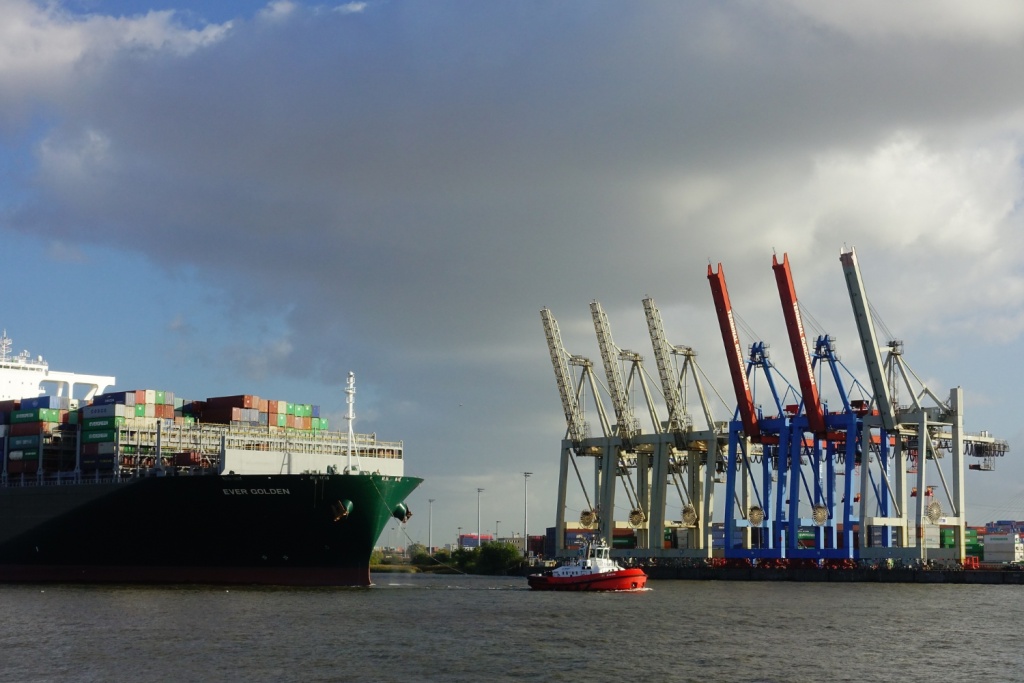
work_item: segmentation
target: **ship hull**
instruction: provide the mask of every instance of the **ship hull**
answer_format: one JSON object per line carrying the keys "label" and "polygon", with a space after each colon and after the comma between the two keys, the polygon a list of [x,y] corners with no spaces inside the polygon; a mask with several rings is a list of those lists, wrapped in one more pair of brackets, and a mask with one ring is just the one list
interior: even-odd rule
{"label": "ship hull", "polygon": [[299,475],[226,475],[146,477],[127,482],[45,486],[14,486],[0,489],[0,582],[186,583],[369,586],[369,560],[375,543],[395,511],[422,480],[397,476],[303,474]]}
{"label": "ship hull", "polygon": [[560,591],[621,591],[638,590],[645,587],[647,579],[645,572],[638,568],[630,568],[614,571],[564,577],[560,577],[547,574],[533,574],[528,577],[528,583],[531,589],[537,590]]}

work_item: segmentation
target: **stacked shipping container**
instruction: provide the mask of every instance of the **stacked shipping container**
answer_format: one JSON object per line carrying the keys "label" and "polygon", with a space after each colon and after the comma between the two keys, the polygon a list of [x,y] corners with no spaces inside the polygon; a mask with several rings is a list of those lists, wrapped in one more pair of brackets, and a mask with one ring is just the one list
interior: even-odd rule
{"label": "stacked shipping container", "polygon": [[[74,471],[76,462],[76,446],[80,440],[80,471],[85,474],[113,471],[119,452],[125,466],[154,466],[153,462],[135,461],[142,457],[131,444],[118,444],[118,436],[124,428],[155,428],[158,421],[165,420],[178,424],[201,422],[238,426],[265,427],[271,430],[323,431],[328,429],[328,419],[320,416],[320,406],[262,399],[254,395],[243,395],[207,398],[204,402],[177,398],[172,392],[155,390],[115,391],[96,396],[89,404],[73,411],[68,397],[41,396],[0,402],[0,462],[9,476],[34,475],[40,472]],[[201,458],[197,452],[166,453],[168,460],[179,466],[198,465]]]}

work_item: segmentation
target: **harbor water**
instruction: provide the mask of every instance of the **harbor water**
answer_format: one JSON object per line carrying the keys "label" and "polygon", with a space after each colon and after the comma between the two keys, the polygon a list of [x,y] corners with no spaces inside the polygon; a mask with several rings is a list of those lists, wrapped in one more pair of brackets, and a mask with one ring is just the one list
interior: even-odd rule
{"label": "harbor water", "polygon": [[651,581],[647,590],[630,594],[530,592],[524,578],[374,574],[375,587],[360,589],[290,589],[198,586],[192,587],[28,585],[0,585],[0,681],[563,681],[757,681],[1024,681],[1024,656],[1019,629],[1024,620],[1024,588],[1018,586],[672,581]]}

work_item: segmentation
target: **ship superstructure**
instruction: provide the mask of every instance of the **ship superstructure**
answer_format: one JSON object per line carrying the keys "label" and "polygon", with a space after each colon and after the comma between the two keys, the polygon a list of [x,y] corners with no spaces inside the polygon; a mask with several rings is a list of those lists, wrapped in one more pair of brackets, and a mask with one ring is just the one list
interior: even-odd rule
{"label": "ship superstructure", "polygon": [[87,402],[95,395],[116,384],[113,376],[88,375],[50,370],[48,364],[41,355],[33,358],[26,350],[12,356],[12,341],[4,329],[0,338],[0,401],[16,399],[41,395],[51,389],[54,396],[72,399],[79,398]]}

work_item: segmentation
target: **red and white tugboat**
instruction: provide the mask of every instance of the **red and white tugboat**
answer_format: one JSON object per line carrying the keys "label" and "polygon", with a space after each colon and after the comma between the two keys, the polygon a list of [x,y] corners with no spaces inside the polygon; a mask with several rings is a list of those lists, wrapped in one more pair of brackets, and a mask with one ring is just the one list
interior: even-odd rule
{"label": "red and white tugboat", "polygon": [[610,558],[610,547],[602,540],[595,545],[588,544],[572,562],[543,573],[528,576],[528,582],[531,589],[540,590],[583,591],[621,591],[638,590],[645,587],[647,576],[641,568],[623,568]]}

